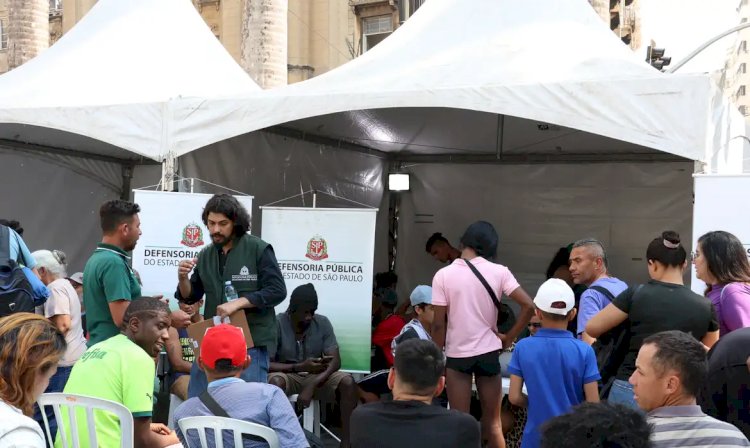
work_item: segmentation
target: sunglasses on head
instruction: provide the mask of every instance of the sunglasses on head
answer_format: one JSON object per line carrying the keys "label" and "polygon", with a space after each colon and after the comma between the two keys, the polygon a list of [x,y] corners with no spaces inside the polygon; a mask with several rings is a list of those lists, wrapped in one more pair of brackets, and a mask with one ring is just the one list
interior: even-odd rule
{"label": "sunglasses on head", "polygon": [[528,326],[536,328],[541,328],[541,323],[531,323],[531,321],[528,325]]}

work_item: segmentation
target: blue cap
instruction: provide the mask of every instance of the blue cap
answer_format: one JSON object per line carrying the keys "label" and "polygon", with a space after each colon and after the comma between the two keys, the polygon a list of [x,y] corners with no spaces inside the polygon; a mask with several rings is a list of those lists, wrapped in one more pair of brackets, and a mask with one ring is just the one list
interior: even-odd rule
{"label": "blue cap", "polygon": [[432,287],[425,285],[418,285],[413,291],[410,296],[410,302],[411,306],[415,306],[421,304],[431,304],[432,300]]}

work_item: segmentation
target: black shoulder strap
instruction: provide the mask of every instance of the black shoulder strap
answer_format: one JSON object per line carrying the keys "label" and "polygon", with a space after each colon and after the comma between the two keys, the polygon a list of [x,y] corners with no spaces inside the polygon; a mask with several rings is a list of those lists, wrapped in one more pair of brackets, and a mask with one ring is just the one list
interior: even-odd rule
{"label": "black shoulder strap", "polygon": [[10,259],[10,245],[9,247],[10,233],[9,228],[3,225],[0,225],[0,263],[4,263],[5,261]]}
{"label": "black shoulder strap", "polygon": [[495,293],[484,277],[482,275],[470,261],[466,259],[463,259],[468,266],[483,285],[489,294],[495,306],[499,310],[501,310],[501,305]]}
{"label": "black shoulder strap", "polygon": [[211,412],[216,416],[230,418],[228,414],[215,400],[209,393],[206,389],[199,397],[200,400],[208,409]]}
{"label": "black shoulder strap", "polygon": [[595,285],[597,286],[591,286],[587,289],[591,289],[594,290],[603,294],[611,301],[615,300],[615,296],[607,289],[601,286]]}

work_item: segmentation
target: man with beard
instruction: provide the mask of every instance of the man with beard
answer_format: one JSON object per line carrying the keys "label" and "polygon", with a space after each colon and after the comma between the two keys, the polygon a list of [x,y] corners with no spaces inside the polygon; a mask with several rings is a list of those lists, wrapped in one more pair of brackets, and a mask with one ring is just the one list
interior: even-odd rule
{"label": "man with beard", "polygon": [[90,337],[89,347],[120,333],[119,329],[123,322],[123,316],[131,301],[141,296],[141,288],[130,265],[131,257],[127,254],[134,249],[141,234],[139,216],[140,208],[137,204],[121,200],[110,200],[100,206],[100,222],[103,233],[102,240],[87,262],[84,270],[83,299],[87,314],[86,329]]}
{"label": "man with beard", "polygon": [[[153,358],[160,353],[169,337],[170,315],[168,306],[155,297],[143,297],[128,303],[122,319],[121,333],[95,345],[88,349],[75,364],[64,390],[65,394],[76,394],[113,401],[122,404],[132,413],[134,422],[134,442],[136,447],[159,448],[179,443],[178,437],[163,424],[152,424],[155,365]],[[95,412],[94,417],[97,446],[106,447],[120,446],[121,430],[117,416],[104,412]],[[95,446],[88,439],[89,429],[84,410],[79,409],[76,416],[80,446]],[[59,427],[65,428],[69,438],[72,430],[68,413],[63,411]],[[59,432],[56,446],[62,446],[61,436]]]}
{"label": "man with beard", "polygon": [[[276,318],[274,308],[286,298],[286,287],[273,250],[270,244],[248,233],[250,226],[250,217],[246,209],[231,195],[222,194],[213,196],[207,203],[202,214],[202,219],[209,231],[213,244],[206,246],[195,259],[180,262],[178,270],[179,285],[174,297],[185,304],[193,304],[205,297],[204,317],[209,320],[215,316],[226,317],[241,309],[245,312],[254,345],[248,352],[253,361],[240,377],[247,382],[267,382],[269,360],[268,347],[275,347],[277,340]],[[208,384],[205,373],[194,363],[191,370],[188,397],[200,396],[206,389]],[[238,297],[225,297],[225,287],[228,281],[233,287]]]}
{"label": "man with beard", "polygon": [[297,403],[299,407],[306,408],[314,398],[327,402],[339,402],[341,407],[342,427],[342,447],[349,447],[349,420],[358,400],[357,387],[351,375],[340,371],[341,361],[338,344],[331,323],[325,316],[315,313],[318,306],[317,294],[312,284],[306,284],[298,287],[292,292],[288,310],[278,315],[278,344],[270,367],[272,372],[269,376],[269,383],[277,386],[290,395],[298,394]]}

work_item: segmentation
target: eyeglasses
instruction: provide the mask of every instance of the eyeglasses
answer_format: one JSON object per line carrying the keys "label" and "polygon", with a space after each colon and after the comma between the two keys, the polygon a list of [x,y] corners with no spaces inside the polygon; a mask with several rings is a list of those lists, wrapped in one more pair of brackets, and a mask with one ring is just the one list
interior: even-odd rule
{"label": "eyeglasses", "polygon": [[533,323],[531,322],[527,325],[530,327],[537,328],[541,328],[541,323]]}

